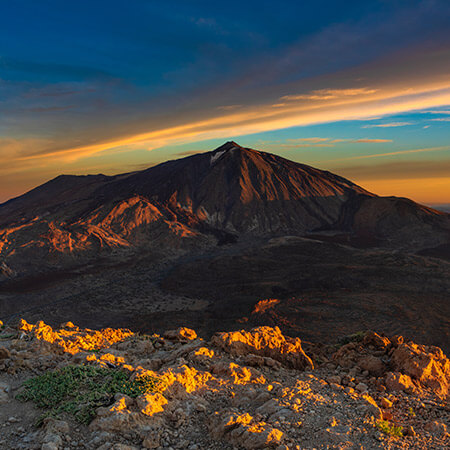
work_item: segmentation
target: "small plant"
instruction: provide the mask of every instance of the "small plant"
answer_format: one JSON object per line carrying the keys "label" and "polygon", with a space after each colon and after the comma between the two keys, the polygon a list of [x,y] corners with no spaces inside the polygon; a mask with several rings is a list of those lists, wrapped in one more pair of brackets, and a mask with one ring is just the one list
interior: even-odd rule
{"label": "small plant", "polygon": [[48,410],[40,419],[40,423],[47,417],[55,417],[63,413],[72,414],[79,423],[87,424],[94,418],[96,408],[103,406],[108,406],[113,403],[114,395],[120,393],[133,397],[146,393],[159,391],[162,387],[162,381],[157,377],[145,376],[130,380],[130,374],[121,370],[90,366],[68,366],[52,372],[48,372],[42,375],[25,381],[23,391],[16,397],[22,401],[33,401],[37,406]]}
{"label": "small plant", "polygon": [[360,331],[353,334],[345,336],[340,340],[340,344],[343,345],[347,344],[351,342],[361,342],[365,336],[366,334],[366,332],[364,331]]}
{"label": "small plant", "polygon": [[408,415],[412,417],[415,417],[416,415],[416,414],[411,406],[410,408],[409,406],[408,411]]}
{"label": "small plant", "polygon": [[399,437],[403,437],[403,427],[394,425],[388,421],[384,420],[378,420],[375,425],[382,432],[390,436]]}

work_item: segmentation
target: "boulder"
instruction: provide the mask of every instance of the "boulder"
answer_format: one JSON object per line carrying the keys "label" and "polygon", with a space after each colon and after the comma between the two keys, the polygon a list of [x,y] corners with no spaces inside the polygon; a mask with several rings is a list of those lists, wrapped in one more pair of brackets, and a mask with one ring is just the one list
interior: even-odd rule
{"label": "boulder", "polygon": [[366,370],[373,376],[380,376],[384,373],[386,369],[385,365],[380,358],[376,357],[372,355],[369,355],[362,358],[358,361],[358,364],[361,369]]}
{"label": "boulder", "polygon": [[450,361],[439,347],[420,345],[411,342],[399,344],[392,354],[392,366],[398,371],[407,375],[413,379],[419,381],[421,385],[430,388],[440,397],[445,397],[449,394],[450,382]]}

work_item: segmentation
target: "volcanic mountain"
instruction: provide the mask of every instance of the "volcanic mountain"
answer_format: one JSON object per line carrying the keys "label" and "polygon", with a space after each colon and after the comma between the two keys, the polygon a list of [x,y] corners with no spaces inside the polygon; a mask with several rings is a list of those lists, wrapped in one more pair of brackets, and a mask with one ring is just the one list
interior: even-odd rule
{"label": "volcanic mountain", "polygon": [[182,248],[230,242],[249,237],[290,235],[339,236],[352,245],[374,245],[417,250],[446,246],[450,240],[450,215],[419,205],[408,199],[392,197],[379,197],[340,176],[267,153],[241,147],[234,142],[228,142],[213,151],[163,163],[142,171],[118,175],[60,176],[25,194],[0,205],[0,256],[4,275],[29,269],[43,258],[51,262],[73,262],[74,257],[93,256],[104,250],[158,247]]}

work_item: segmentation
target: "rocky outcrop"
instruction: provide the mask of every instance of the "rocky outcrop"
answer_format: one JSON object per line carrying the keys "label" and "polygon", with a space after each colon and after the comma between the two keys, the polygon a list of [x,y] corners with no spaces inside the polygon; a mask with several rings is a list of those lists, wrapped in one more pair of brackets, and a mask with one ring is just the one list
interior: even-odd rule
{"label": "rocky outcrop", "polygon": [[440,348],[431,346],[418,345],[412,342],[407,343],[401,343],[392,354],[392,364],[398,371],[409,376],[413,379],[418,381],[422,386],[430,388],[441,396],[444,397],[448,396],[450,385],[450,360],[445,356]]}
{"label": "rocky outcrop", "polygon": [[300,338],[291,338],[283,335],[278,327],[270,328],[272,327],[256,327],[249,332],[244,330],[233,332],[218,333],[212,339],[212,343],[216,345],[234,356],[243,356],[249,354],[264,356],[269,357],[280,362],[287,367],[303,370],[306,369],[313,369],[314,365],[310,357],[306,355],[302,348]]}

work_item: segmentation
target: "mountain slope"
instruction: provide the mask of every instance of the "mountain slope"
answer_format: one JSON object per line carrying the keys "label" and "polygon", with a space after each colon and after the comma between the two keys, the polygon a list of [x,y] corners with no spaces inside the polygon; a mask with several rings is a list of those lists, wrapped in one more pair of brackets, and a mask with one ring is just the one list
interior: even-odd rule
{"label": "mountain slope", "polygon": [[31,265],[49,255],[56,260],[77,257],[98,255],[100,251],[117,248],[166,247],[174,248],[230,241],[230,238],[316,233],[344,233],[380,245],[418,250],[445,245],[450,241],[450,216],[407,200],[393,197],[381,198],[337,175],[266,153],[244,148],[233,142],[228,142],[213,151],[163,163],[143,171],[119,175],[61,176],[17,198],[0,205],[0,260],[19,272],[23,264]]}

